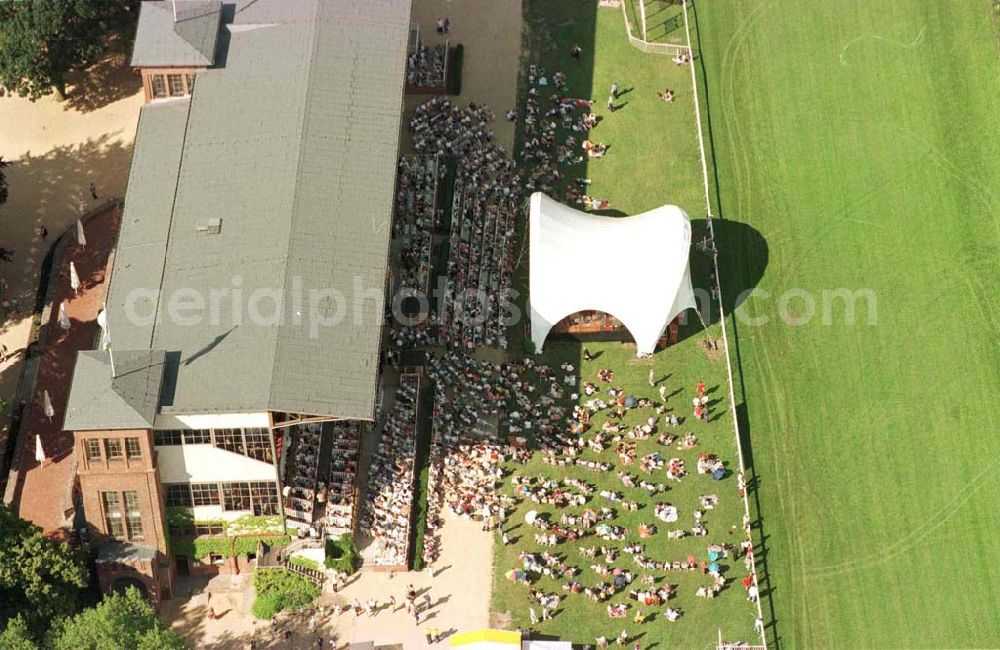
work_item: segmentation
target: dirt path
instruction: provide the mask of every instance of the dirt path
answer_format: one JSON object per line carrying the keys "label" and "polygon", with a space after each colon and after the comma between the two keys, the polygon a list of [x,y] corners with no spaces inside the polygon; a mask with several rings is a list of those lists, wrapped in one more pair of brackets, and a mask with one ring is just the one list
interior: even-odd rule
{"label": "dirt path", "polygon": [[[46,96],[34,103],[17,97],[0,97],[0,155],[11,164],[5,171],[9,187],[9,200],[0,210],[0,246],[14,251],[12,263],[0,263],[0,278],[9,287],[2,298],[9,303],[8,316],[0,318],[0,341],[12,355],[0,363],[0,397],[11,406],[16,390],[22,357],[31,329],[31,312],[38,283],[41,262],[58,235],[73,226],[81,207],[88,210],[107,197],[124,195],[132,147],[142,96],[139,92],[120,92],[104,99],[123,96],[100,107],[101,93],[91,89],[87,98],[81,94],[61,104]],[[111,73],[125,78],[115,82],[115,90],[129,89],[131,71],[119,69]],[[9,425],[10,407],[0,416],[0,439],[4,438]],[[37,231],[44,225],[49,235],[43,239]],[[90,192],[92,182],[100,200],[94,200]],[[109,74],[103,67],[100,74]]]}

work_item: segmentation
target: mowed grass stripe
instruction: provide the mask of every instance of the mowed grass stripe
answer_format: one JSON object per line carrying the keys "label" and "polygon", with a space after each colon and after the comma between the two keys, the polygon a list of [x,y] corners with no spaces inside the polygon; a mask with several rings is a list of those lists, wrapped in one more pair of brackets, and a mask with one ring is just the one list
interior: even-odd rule
{"label": "mowed grass stripe", "polygon": [[[1000,644],[998,569],[1000,517],[997,512],[1000,409],[994,396],[1000,384],[996,313],[998,262],[1000,115],[1000,73],[987,2],[810,3],[735,1],[698,4],[698,14],[723,217],[749,223],[767,239],[769,262],[759,286],[772,294],[771,301],[749,300],[740,310],[775,316],[777,295],[796,287],[818,297],[824,288],[872,289],[877,297],[877,326],[843,326],[842,312],[834,311],[834,324],[738,326],[756,468],[759,474],[778,634],[787,647],[995,647]],[[724,275],[739,274],[750,253],[724,250]]]}

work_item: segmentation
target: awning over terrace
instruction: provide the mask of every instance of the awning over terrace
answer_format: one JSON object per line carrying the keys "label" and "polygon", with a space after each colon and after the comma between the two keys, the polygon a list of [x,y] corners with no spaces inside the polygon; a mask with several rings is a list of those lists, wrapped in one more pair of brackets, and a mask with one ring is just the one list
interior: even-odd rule
{"label": "awning over terrace", "polygon": [[688,216],[678,206],[666,205],[635,216],[620,218],[585,213],[559,203],[539,192],[531,196],[529,228],[530,248],[530,299],[531,335],[536,351],[541,352],[550,329],[563,318],[582,310],[599,310],[612,315],[622,322],[636,341],[638,354],[652,353],[660,336],[673,318],[686,309],[696,307],[689,267],[691,228]]}

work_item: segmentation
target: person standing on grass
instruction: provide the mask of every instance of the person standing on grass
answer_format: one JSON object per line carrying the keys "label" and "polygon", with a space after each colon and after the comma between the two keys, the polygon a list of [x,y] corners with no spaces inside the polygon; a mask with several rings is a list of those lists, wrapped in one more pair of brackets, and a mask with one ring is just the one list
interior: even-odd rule
{"label": "person standing on grass", "polygon": [[570,54],[573,59],[578,60],[581,58],[582,48],[578,44],[574,44],[570,50]]}
{"label": "person standing on grass", "polygon": [[619,94],[619,87],[617,83],[613,82],[610,90],[610,94],[613,99],[617,99]]}
{"label": "person standing on grass", "polygon": [[747,600],[751,602],[756,602],[759,596],[759,591],[756,585],[751,585],[747,590]]}
{"label": "person standing on grass", "polygon": [[762,617],[756,617],[754,624],[754,629],[759,635],[763,636],[764,632],[764,622]]}
{"label": "person standing on grass", "polygon": [[667,391],[667,387],[665,385],[661,385],[659,388],[659,393],[661,400],[664,404],[667,400],[667,396],[666,395]]}
{"label": "person standing on grass", "polygon": [[593,360],[593,356],[587,347],[583,347],[583,357],[585,361],[589,362]]}
{"label": "person standing on grass", "polygon": [[706,391],[706,387],[703,381],[700,380],[697,384],[696,388],[697,392],[699,398],[704,396]]}
{"label": "person standing on grass", "polygon": [[533,607],[529,607],[529,617],[532,625],[538,625],[538,617],[536,612]]}
{"label": "person standing on grass", "polygon": [[648,382],[651,387],[655,387],[656,383],[655,378],[655,370],[651,367],[648,374]]}

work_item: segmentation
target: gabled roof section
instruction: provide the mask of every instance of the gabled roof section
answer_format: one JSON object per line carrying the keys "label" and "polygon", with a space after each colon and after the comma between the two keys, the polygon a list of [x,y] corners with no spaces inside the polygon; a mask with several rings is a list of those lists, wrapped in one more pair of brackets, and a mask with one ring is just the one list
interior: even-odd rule
{"label": "gabled roof section", "polygon": [[[378,355],[382,330],[392,208],[411,0],[304,0],[286,22],[276,21],[285,2],[260,0],[235,15],[253,22],[225,26],[225,64],[201,72],[189,104],[158,103],[144,107],[131,171],[121,233],[107,302],[110,341],[115,348],[166,350],[168,365],[163,412],[182,413],[240,412],[270,410],[372,420],[378,379]],[[170,298],[193,290],[210,306],[213,292],[222,291],[220,319],[206,315],[195,325],[181,322],[171,313]],[[275,301],[250,302],[252,295],[285,295],[278,322],[268,321]],[[218,218],[222,225],[210,235],[201,226]],[[313,313],[337,324],[314,325]],[[265,313],[263,319],[251,317],[251,307]],[[239,316],[229,308],[239,299]]]}
{"label": "gabled roof section", "polygon": [[131,63],[135,67],[208,67],[214,65],[222,13],[222,2],[218,0],[158,0],[142,2]]}
{"label": "gabled roof section", "polygon": [[82,351],[78,353],[63,429],[74,431],[114,429],[144,429],[152,426],[158,407],[165,362],[165,352],[152,350],[124,351],[114,351],[114,377],[112,377],[111,353],[102,351]]}

